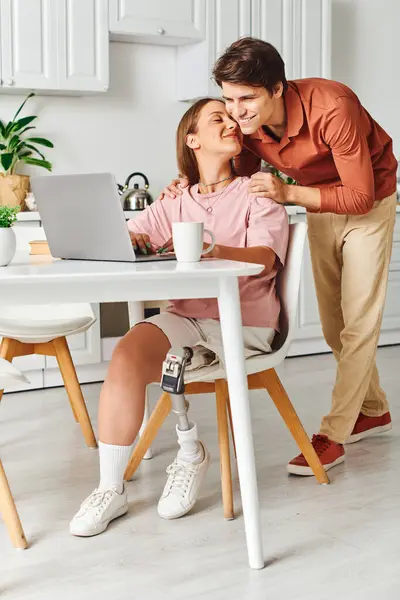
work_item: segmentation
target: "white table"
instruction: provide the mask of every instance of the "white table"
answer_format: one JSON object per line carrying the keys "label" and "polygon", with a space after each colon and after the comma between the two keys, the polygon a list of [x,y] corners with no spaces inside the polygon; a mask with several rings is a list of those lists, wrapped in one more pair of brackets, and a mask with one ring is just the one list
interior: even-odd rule
{"label": "white table", "polygon": [[189,265],[174,262],[146,263],[121,263],[86,261],[67,261],[55,260],[47,256],[30,256],[26,253],[19,253],[8,267],[0,267],[0,304],[36,304],[82,302],[109,302],[196,298],[218,298],[234,431],[249,563],[251,568],[260,569],[264,566],[256,475],[247,382],[244,360],[243,343],[238,284],[238,277],[258,274],[264,268],[260,265],[210,259]]}

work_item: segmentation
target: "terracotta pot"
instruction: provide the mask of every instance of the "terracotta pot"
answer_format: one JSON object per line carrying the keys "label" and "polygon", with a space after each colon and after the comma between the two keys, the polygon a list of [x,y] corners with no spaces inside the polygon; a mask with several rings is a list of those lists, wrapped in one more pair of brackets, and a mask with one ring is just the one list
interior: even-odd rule
{"label": "terracotta pot", "polygon": [[25,175],[5,175],[0,173],[0,205],[16,206],[20,206],[22,211],[26,209],[25,198],[29,190],[30,186],[29,176]]}
{"label": "terracotta pot", "polygon": [[9,264],[13,258],[15,254],[16,250],[16,239],[15,234],[12,227],[0,227],[0,266],[5,266]]}

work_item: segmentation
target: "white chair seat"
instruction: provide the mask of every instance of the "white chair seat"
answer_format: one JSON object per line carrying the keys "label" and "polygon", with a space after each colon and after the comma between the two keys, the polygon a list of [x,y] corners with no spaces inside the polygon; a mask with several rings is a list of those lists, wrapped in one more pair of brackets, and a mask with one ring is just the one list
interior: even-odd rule
{"label": "white chair seat", "polygon": [[[220,379],[227,379],[226,370],[219,363],[209,367],[206,366],[201,368],[196,371],[186,371],[184,379],[185,383],[189,383],[198,381],[207,382],[214,382]],[[279,351],[268,354],[263,354],[246,359],[245,365],[247,375],[251,375],[257,373],[273,368],[282,362],[282,360]]]}
{"label": "white chair seat", "polygon": [[0,389],[3,389],[10,385],[18,383],[29,383],[29,379],[24,375],[9,362],[7,360],[0,358]]}
{"label": "white chair seat", "polygon": [[85,331],[90,328],[96,319],[90,304],[83,304],[53,305],[27,305],[15,307],[9,306],[3,307],[0,314],[0,336],[14,339],[26,343],[44,343],[56,338],[66,336]]}

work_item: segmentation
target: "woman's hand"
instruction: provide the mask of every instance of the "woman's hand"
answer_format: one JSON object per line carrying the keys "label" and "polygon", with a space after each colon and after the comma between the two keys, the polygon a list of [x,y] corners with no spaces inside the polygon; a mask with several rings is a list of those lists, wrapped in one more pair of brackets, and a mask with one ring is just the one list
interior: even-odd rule
{"label": "woman's hand", "polygon": [[182,195],[182,188],[188,187],[189,183],[188,179],[184,177],[185,178],[176,179],[172,180],[171,184],[165,187],[157,199],[157,200],[161,200],[166,197],[173,199],[177,196]]}
{"label": "woman's hand", "polygon": [[174,252],[173,239],[172,237],[160,247],[156,251],[156,253],[162,254],[168,252]]}
{"label": "woman's hand", "polygon": [[129,230],[129,233],[134,250],[139,252],[145,255],[153,253],[153,247],[150,241],[150,237],[146,234],[142,233],[135,233]]}
{"label": "woman's hand", "polygon": [[273,174],[264,172],[258,172],[251,176],[251,179],[248,186],[249,192],[259,197],[266,197],[270,198],[278,203],[283,204],[288,201],[287,196],[288,196],[289,186]]}

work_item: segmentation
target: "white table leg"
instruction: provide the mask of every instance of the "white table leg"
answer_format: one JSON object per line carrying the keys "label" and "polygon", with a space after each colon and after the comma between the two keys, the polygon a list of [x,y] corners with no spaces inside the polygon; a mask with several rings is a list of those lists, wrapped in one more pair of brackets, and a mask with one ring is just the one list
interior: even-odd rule
{"label": "white table leg", "polygon": [[[129,324],[131,328],[137,323],[144,319],[144,302],[138,302],[128,302]],[[149,405],[148,396],[146,390],[145,408],[143,421],[139,432],[139,436],[141,436],[144,430],[147,425],[149,418]],[[150,446],[143,458],[146,459],[150,459],[153,457],[151,447]]]}
{"label": "white table leg", "polygon": [[254,569],[260,569],[264,567],[264,560],[262,544],[260,516],[251,420],[243,344],[243,339],[238,282],[237,278],[230,277],[220,281],[220,294],[218,300],[223,342],[234,432],[235,436],[238,468],[249,563],[250,567]]}

